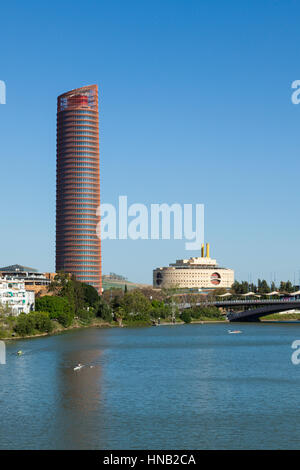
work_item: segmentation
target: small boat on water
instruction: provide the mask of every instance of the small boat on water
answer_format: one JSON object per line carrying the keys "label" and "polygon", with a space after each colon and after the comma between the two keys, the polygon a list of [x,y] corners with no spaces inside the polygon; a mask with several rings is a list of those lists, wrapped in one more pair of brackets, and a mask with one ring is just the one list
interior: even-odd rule
{"label": "small boat on water", "polygon": [[20,349],[17,353],[18,357],[19,356],[23,355],[23,351],[21,350]]}
{"label": "small boat on water", "polygon": [[228,330],[228,333],[231,334],[239,334],[243,332],[239,330],[238,330]]}
{"label": "small boat on water", "polygon": [[80,370],[80,369],[84,367],[84,365],[80,364],[78,364],[75,368],[74,366],[74,371]]}

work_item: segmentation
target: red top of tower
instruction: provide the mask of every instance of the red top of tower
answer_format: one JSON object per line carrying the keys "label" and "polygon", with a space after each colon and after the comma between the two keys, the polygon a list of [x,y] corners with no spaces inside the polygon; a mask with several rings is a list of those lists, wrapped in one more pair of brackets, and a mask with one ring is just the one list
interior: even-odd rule
{"label": "red top of tower", "polygon": [[98,85],[91,85],[72,90],[63,94],[58,97],[57,106],[57,110],[58,112],[67,110],[85,108],[91,109],[97,111],[98,107]]}

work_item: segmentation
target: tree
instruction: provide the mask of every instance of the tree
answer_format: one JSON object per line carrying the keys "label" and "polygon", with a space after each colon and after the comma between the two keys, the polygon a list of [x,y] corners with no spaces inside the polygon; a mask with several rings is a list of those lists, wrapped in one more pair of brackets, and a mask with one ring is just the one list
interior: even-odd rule
{"label": "tree", "polygon": [[124,291],[121,289],[111,288],[111,289],[104,291],[103,295],[100,297],[105,301],[111,306],[113,310],[115,310],[120,306],[121,300],[122,299],[124,295]]}
{"label": "tree", "polygon": [[70,275],[64,272],[58,272],[54,278],[51,282],[48,287],[48,291],[51,292],[55,293],[56,295],[67,296],[68,291],[70,286]]}
{"label": "tree", "polygon": [[267,293],[269,293],[271,291],[269,286],[266,280],[262,280],[258,279],[258,293],[262,294]]}
{"label": "tree", "polygon": [[286,282],[282,281],[281,281],[279,290],[281,291],[279,292],[285,292],[289,293],[293,291],[294,290],[293,287],[292,283],[289,281]]}
{"label": "tree", "polygon": [[292,293],[294,289],[292,283],[289,281],[287,281],[286,286],[286,291],[290,293],[291,291]]}
{"label": "tree", "polygon": [[67,298],[60,297],[54,296],[45,296],[40,298],[36,299],[36,309],[41,311],[48,312],[50,319],[55,319],[65,327],[70,326],[74,317],[73,305],[70,304]]}
{"label": "tree", "polygon": [[18,335],[23,336],[31,335],[34,333],[35,323],[33,317],[29,314],[27,315],[23,313],[18,316],[16,325],[14,326],[14,330]]}
{"label": "tree", "polygon": [[109,306],[107,302],[104,301],[104,299],[100,298],[98,301],[97,305],[95,307],[95,312],[96,316],[101,318],[105,321],[107,322],[111,322],[113,320],[113,316],[111,307]]}
{"label": "tree", "polygon": [[249,286],[248,282],[244,281],[243,280],[240,284],[238,281],[235,281],[231,287],[231,290],[233,294],[244,294],[248,292],[249,290]]}
{"label": "tree", "polygon": [[215,288],[212,292],[213,295],[215,296],[219,296],[227,293],[227,289],[226,288],[218,287],[220,288]]}
{"label": "tree", "polygon": [[32,316],[35,322],[35,328],[41,332],[45,332],[49,333],[52,332],[53,328],[53,323],[50,318],[48,313],[46,312],[34,312],[29,314],[29,316],[33,315]]}
{"label": "tree", "polygon": [[189,311],[185,310],[181,313],[181,316],[180,316],[183,322],[184,320],[184,323],[189,324],[187,323],[191,323],[191,313]]}
{"label": "tree", "polygon": [[272,292],[277,291],[277,290],[274,280],[271,284],[271,290]]}
{"label": "tree", "polygon": [[80,310],[84,308],[85,304],[84,296],[84,292],[85,284],[80,282],[76,281],[76,279],[72,279],[73,291],[73,302],[75,314],[77,315]]}
{"label": "tree", "polygon": [[16,323],[14,327],[14,331],[21,336],[25,336],[32,335],[37,332],[50,333],[53,329],[53,324],[50,319],[48,313],[44,312],[33,312],[29,314],[20,314],[17,318]]}
{"label": "tree", "polygon": [[84,289],[86,284],[81,282],[77,281],[75,276],[73,274],[70,278],[70,275],[64,272],[59,272],[54,279],[50,284],[48,288],[49,292],[55,292],[56,296],[63,297],[67,298],[72,308],[76,314],[85,306]]}
{"label": "tree", "polygon": [[213,306],[211,307],[195,307],[190,309],[191,316],[195,319],[220,319],[220,320],[224,318],[218,308]]}
{"label": "tree", "polygon": [[145,297],[139,290],[132,290],[134,291],[127,292],[121,300],[120,305],[126,313],[141,314],[146,314],[150,312],[151,308],[151,304],[150,300]]}
{"label": "tree", "polygon": [[84,303],[89,306],[93,307],[98,301],[99,300],[99,296],[97,290],[92,286],[87,284],[83,284],[83,293]]}
{"label": "tree", "polygon": [[77,315],[80,320],[85,323],[91,323],[92,320],[95,316],[93,309],[89,310],[87,310],[83,308],[84,309],[79,310]]}
{"label": "tree", "polygon": [[152,300],[151,303],[151,309],[150,313],[151,317],[156,319],[161,318],[165,318],[172,317],[172,306],[164,303],[163,301],[156,300]]}
{"label": "tree", "polygon": [[12,307],[7,304],[9,303],[0,303],[0,315],[12,315]]}

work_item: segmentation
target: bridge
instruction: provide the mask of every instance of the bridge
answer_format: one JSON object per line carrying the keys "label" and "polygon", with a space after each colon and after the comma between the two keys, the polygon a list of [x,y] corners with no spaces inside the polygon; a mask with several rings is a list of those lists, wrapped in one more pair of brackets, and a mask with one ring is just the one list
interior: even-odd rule
{"label": "bridge", "polygon": [[239,300],[209,301],[193,304],[187,303],[181,304],[181,308],[184,309],[190,308],[194,306],[199,306],[206,307],[211,306],[227,308],[234,307],[245,307],[242,311],[235,312],[229,311],[226,316],[230,322],[255,322],[259,321],[259,318],[268,315],[290,310],[299,309],[300,311],[300,300],[294,300],[266,299],[261,300]]}

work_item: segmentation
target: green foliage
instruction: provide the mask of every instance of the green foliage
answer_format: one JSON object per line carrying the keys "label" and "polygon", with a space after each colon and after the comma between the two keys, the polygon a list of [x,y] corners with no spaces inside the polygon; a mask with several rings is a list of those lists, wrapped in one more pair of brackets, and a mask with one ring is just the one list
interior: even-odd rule
{"label": "green foliage", "polygon": [[7,304],[0,303],[0,315],[11,315],[12,313],[12,308]]}
{"label": "green foliage", "polygon": [[61,296],[65,297],[69,297],[72,293],[73,290],[71,281],[69,275],[63,272],[59,272],[54,278],[54,280],[50,283],[49,287],[49,291]]}
{"label": "green foliage", "polygon": [[224,316],[222,315],[217,307],[194,307],[190,309],[190,313],[193,319],[200,320],[202,319],[211,320],[219,319],[220,320],[224,319]]}
{"label": "green foliage", "polygon": [[144,315],[139,315],[139,314],[132,316],[134,315],[128,315],[126,314],[123,319],[123,324],[127,326],[134,327],[147,326],[151,326],[152,324],[152,322],[150,316]]}
{"label": "green foliage", "polygon": [[35,322],[35,327],[38,331],[42,332],[46,332],[48,333],[52,332],[53,328],[53,323],[50,318],[48,313],[46,312],[40,312],[36,311],[29,314],[30,316],[31,314]]}
{"label": "green foliage", "polygon": [[[167,297],[164,301],[161,293],[158,297],[157,292],[147,289],[136,289],[125,292],[120,289],[116,290],[111,290],[104,293],[99,304],[97,316],[107,319],[103,312],[107,311],[110,317],[110,312],[105,304],[105,299],[107,304],[113,312],[116,319],[121,317],[126,325],[148,325],[152,324],[152,320],[157,320],[158,318],[171,320],[172,316],[178,315],[178,307],[170,297]],[[157,298],[152,298],[156,294]]]}
{"label": "green foliage", "polygon": [[56,275],[54,279],[51,283],[49,287],[49,291],[54,292],[57,296],[62,297],[67,299],[72,310],[74,312],[77,314],[80,309],[84,308],[85,304],[84,293],[84,288],[85,284],[80,282],[76,280],[74,276],[71,278],[67,273],[61,272]]}
{"label": "green foliage", "polygon": [[289,293],[294,291],[294,289],[292,283],[290,281],[284,282],[282,281],[280,284],[280,292],[287,292]]}
{"label": "green foliage", "polygon": [[160,318],[164,319],[171,318],[172,316],[173,310],[171,305],[167,304],[166,304],[162,301],[156,300],[152,300],[151,305],[151,309],[150,313],[152,318],[156,319]]}
{"label": "green foliage", "polygon": [[188,310],[184,310],[181,314],[180,317],[183,322],[184,320],[184,323],[189,324],[187,323],[191,323],[192,317],[191,319],[191,314]]}
{"label": "green foliage", "polygon": [[51,314],[62,313],[69,313],[72,311],[69,303],[67,299],[65,298],[54,296],[43,296],[45,297],[37,298],[36,301],[36,309],[48,312]]}
{"label": "green foliage", "polygon": [[33,314],[20,314],[17,319],[17,322],[14,328],[15,332],[20,336],[31,335],[34,333],[35,325],[34,319],[32,315]]}
{"label": "green foliage", "polygon": [[91,307],[95,306],[99,299],[99,296],[97,290],[92,286],[87,284],[83,284],[83,296],[85,305],[87,305]]}
{"label": "green foliage", "polygon": [[[235,281],[231,289],[234,294],[244,294],[250,291],[262,295],[278,290],[278,288],[273,281],[269,287],[269,285],[266,280],[258,279],[257,285],[253,284],[254,283],[249,284],[248,282],[244,281],[241,282]],[[295,291],[295,286],[289,281],[285,282],[281,281],[279,288],[280,292],[285,292],[289,293]]]}
{"label": "green foliage", "polygon": [[[231,289],[234,294],[244,294],[248,292],[249,292],[249,286],[248,282],[244,281],[241,282],[235,281],[232,286]],[[256,289],[252,291],[256,292]]]}
{"label": "green foliage", "polygon": [[61,312],[49,316],[52,317],[50,318],[57,320],[63,327],[68,328],[72,323],[74,318],[74,314],[70,312]]}
{"label": "green foliage", "polygon": [[272,314],[264,317],[260,317],[260,321],[284,321],[300,321],[300,314],[298,313],[283,313],[285,314],[279,313],[275,313],[277,314]]}
{"label": "green foliage", "polygon": [[80,309],[77,315],[80,320],[84,323],[90,324],[89,323],[95,318],[95,314],[93,310]]}
{"label": "green foliage", "polygon": [[78,314],[79,311],[84,308],[85,304],[84,294],[85,284],[77,281],[74,279],[72,279],[71,284],[73,288],[73,289],[72,297],[67,297],[69,301],[70,305],[73,305],[75,314]]}
{"label": "green foliage", "polygon": [[218,296],[223,295],[227,293],[227,289],[225,288],[219,287],[221,288],[216,288],[212,291],[212,295],[214,296]]}
{"label": "green foliage", "polygon": [[270,288],[266,280],[262,280],[258,279],[258,293],[261,294],[267,293],[271,292]]}
{"label": "green foliage", "polygon": [[132,291],[125,293],[123,297],[120,302],[120,306],[124,309],[125,313],[130,314],[140,314],[145,315],[150,313],[151,308],[151,304],[150,300],[145,297],[139,290],[132,290]]}
{"label": "green foliage", "polygon": [[61,325],[65,327],[69,327],[72,323],[74,316],[74,312],[67,298],[65,298],[54,296],[44,296],[36,299],[36,309],[47,312],[49,313],[50,319],[57,320]]}
{"label": "green foliage", "polygon": [[0,329],[0,339],[3,339],[8,337],[8,333],[5,329],[1,328]]}
{"label": "green foliage", "polygon": [[271,292],[273,292],[277,290],[276,286],[274,281],[272,281],[271,286]]}
{"label": "green foliage", "polygon": [[33,312],[28,314],[20,314],[17,318],[16,323],[14,327],[14,331],[20,336],[24,336],[31,335],[38,333],[48,333],[52,332],[53,328],[53,324],[47,312]]}
{"label": "green foliage", "polygon": [[105,321],[107,322],[111,322],[113,319],[112,309],[111,308],[108,303],[103,300],[105,299],[100,298],[95,306],[95,313],[97,317],[101,318]]}

